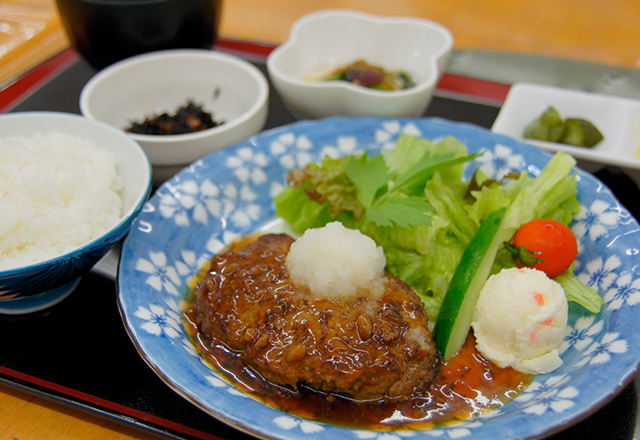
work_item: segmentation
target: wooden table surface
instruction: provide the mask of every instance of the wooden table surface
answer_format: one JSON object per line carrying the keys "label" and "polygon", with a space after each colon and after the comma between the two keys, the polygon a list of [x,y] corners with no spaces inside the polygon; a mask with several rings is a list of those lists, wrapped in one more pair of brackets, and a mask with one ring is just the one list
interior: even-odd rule
{"label": "wooden table surface", "polygon": [[[456,49],[482,49],[559,57],[633,69],[640,67],[640,2],[636,0],[489,0],[485,1],[469,0],[324,0],[227,0],[223,6],[220,34],[224,38],[272,44],[278,44],[287,38],[291,24],[302,15],[316,10],[330,8],[347,8],[383,15],[424,17],[442,23],[453,32]],[[69,439],[158,439],[153,435],[35,396],[0,385],[0,439],[28,440]],[[6,85],[37,65],[68,46],[53,0],[4,0],[0,14],[0,84]]]}

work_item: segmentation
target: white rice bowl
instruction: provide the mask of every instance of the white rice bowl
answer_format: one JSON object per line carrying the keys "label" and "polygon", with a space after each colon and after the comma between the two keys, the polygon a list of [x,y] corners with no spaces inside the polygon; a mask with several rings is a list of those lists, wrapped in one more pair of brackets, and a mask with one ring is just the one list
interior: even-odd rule
{"label": "white rice bowl", "polygon": [[[17,112],[0,115],[0,206],[3,212],[0,218],[0,313],[19,314],[42,310],[58,302],[71,293],[85,274],[120,241],[129,230],[151,192],[151,166],[143,150],[122,131],[101,122],[89,120],[79,115],[56,112]],[[42,151],[11,148],[6,141],[11,138],[22,138],[22,142],[36,145],[49,138],[58,140],[53,143],[67,145],[62,149],[69,150],[74,145],[78,151],[70,155],[59,154],[53,156]],[[17,156],[9,166],[1,165],[7,160],[7,155]],[[94,143],[96,152],[87,146]],[[16,247],[22,247],[22,255]]]}
{"label": "white rice bowl", "polygon": [[122,207],[122,201],[119,193],[123,186],[122,178],[117,174],[115,157],[110,152],[98,148],[93,140],[59,132],[52,131],[45,134],[37,133],[32,136],[12,136],[0,140],[0,211],[4,213],[0,218],[0,269],[7,269],[39,262],[68,252],[97,237],[119,221]]}

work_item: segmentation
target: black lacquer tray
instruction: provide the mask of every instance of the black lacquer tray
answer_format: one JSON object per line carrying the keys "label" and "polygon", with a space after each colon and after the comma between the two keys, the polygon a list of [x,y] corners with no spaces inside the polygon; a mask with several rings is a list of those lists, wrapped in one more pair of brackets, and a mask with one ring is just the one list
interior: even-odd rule
{"label": "black lacquer tray", "polygon": [[[246,439],[250,437],[220,422],[194,406],[172,391],[146,364],[136,351],[123,326],[116,302],[116,285],[113,270],[94,270],[84,278],[75,292],[61,303],[45,311],[23,316],[0,316],[0,376],[0,380],[7,384],[35,394],[90,411],[125,424],[154,432],[160,436],[179,439]],[[637,432],[639,383],[637,379],[625,387],[613,400],[579,423],[549,438],[556,439],[639,439]],[[59,111],[79,113],[78,99],[83,86],[97,72],[80,58],[13,107],[10,111]],[[453,121],[468,122],[490,129],[498,113],[499,106],[469,96],[437,93],[424,116],[438,116]],[[604,167],[593,173],[609,187],[636,218],[640,217],[640,199],[637,185],[620,168]],[[281,126],[295,121],[272,87],[268,120],[265,129]],[[266,74],[264,62],[253,62]]]}

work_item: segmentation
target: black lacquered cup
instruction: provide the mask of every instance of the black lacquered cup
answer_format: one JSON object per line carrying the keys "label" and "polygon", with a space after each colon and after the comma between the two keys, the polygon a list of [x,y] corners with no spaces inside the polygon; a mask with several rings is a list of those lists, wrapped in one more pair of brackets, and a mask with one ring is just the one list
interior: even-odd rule
{"label": "black lacquered cup", "polygon": [[212,47],[216,39],[221,9],[222,0],[56,0],[57,5],[64,27],[73,47],[95,68],[101,69],[119,60],[143,53],[161,50],[183,48],[208,49]]}

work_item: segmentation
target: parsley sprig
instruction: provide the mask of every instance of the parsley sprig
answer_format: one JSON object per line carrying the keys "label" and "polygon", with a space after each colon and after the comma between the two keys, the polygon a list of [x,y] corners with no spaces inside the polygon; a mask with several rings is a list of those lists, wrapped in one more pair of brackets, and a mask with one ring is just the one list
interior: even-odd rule
{"label": "parsley sprig", "polygon": [[409,169],[403,172],[395,172],[391,171],[382,155],[369,156],[366,152],[360,156],[349,156],[344,163],[344,169],[348,178],[355,187],[357,198],[363,208],[364,212],[361,224],[367,221],[373,222],[380,227],[392,227],[396,225],[403,228],[407,228],[431,224],[431,217],[428,213],[435,209],[424,196],[424,187],[426,183],[437,171],[462,164],[472,159],[477,155],[469,155],[453,159],[453,154],[432,155],[428,153],[423,154]]}

